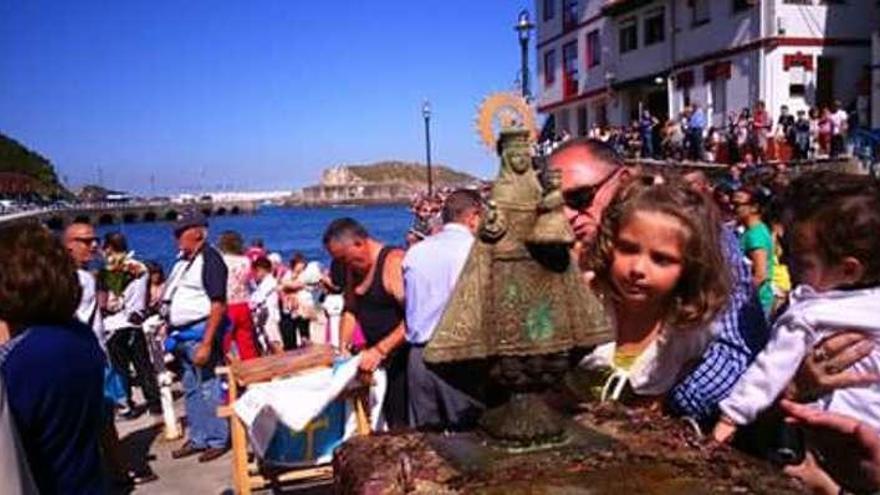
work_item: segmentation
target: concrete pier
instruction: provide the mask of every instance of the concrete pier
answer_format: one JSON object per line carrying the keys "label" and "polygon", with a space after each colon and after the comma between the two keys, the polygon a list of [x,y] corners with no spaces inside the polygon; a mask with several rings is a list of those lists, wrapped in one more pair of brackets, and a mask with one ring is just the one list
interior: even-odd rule
{"label": "concrete pier", "polygon": [[18,221],[39,221],[53,229],[61,229],[75,221],[83,221],[96,225],[109,225],[126,223],[172,221],[176,220],[179,214],[188,210],[196,209],[208,216],[222,216],[254,213],[260,207],[257,201],[228,201],[222,202],[204,201],[189,203],[163,202],[144,202],[121,204],[106,204],[76,205],[66,208],[42,208],[17,212],[0,216],[0,224]]}

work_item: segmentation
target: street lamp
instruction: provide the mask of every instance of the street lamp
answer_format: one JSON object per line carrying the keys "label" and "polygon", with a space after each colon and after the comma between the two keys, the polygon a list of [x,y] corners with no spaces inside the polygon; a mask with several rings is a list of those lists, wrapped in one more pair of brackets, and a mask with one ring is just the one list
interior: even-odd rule
{"label": "street lamp", "polygon": [[428,191],[428,195],[432,197],[433,191],[433,182],[432,171],[431,156],[430,133],[430,126],[431,108],[430,103],[427,99],[423,101],[422,110],[422,114],[424,118],[425,130],[426,154],[427,173]]}
{"label": "street lamp", "polygon": [[517,23],[514,28],[517,31],[521,49],[521,71],[522,75],[521,82],[521,86],[522,96],[528,100],[531,97],[529,88],[528,45],[530,35],[530,31],[534,28],[534,24],[530,20],[528,9],[522,9],[519,14]]}

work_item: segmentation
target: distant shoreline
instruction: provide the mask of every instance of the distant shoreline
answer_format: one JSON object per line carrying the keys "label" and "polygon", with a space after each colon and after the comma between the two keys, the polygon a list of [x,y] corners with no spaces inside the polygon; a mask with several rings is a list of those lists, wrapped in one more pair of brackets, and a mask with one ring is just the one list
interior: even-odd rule
{"label": "distant shoreline", "polygon": [[407,206],[410,202],[409,198],[392,199],[384,198],[377,199],[357,198],[358,199],[345,200],[341,201],[337,200],[331,201],[313,201],[293,200],[285,201],[281,206],[290,207],[320,208],[331,207],[352,207],[375,206]]}

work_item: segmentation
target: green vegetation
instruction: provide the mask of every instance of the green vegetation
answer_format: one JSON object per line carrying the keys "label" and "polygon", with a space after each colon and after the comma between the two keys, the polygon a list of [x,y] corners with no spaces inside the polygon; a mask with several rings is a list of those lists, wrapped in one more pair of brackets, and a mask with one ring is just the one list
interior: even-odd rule
{"label": "green vegetation", "polygon": [[[352,174],[368,182],[374,183],[387,182],[394,182],[412,184],[427,183],[427,169],[424,164],[393,161],[384,161],[368,165],[356,165],[347,167]],[[432,165],[432,176],[435,184],[452,186],[469,184],[479,181],[475,177],[465,173],[456,171],[442,165]]]}
{"label": "green vegetation", "polygon": [[54,168],[49,160],[38,153],[29,149],[12,138],[0,133],[0,173],[18,174],[26,176],[36,181],[34,188],[36,194],[46,197],[69,197],[70,193],[60,184]]}

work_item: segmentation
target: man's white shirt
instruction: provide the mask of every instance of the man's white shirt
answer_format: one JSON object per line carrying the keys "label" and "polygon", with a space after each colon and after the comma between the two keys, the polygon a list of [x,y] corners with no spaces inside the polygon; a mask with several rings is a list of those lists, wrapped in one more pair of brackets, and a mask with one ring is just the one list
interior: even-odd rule
{"label": "man's white shirt", "polygon": [[446,223],[440,232],[416,244],[407,251],[402,264],[405,286],[406,316],[406,340],[412,344],[425,344],[430,340],[436,327],[440,320],[467,259],[474,241],[474,236],[465,225],[454,223]]}

